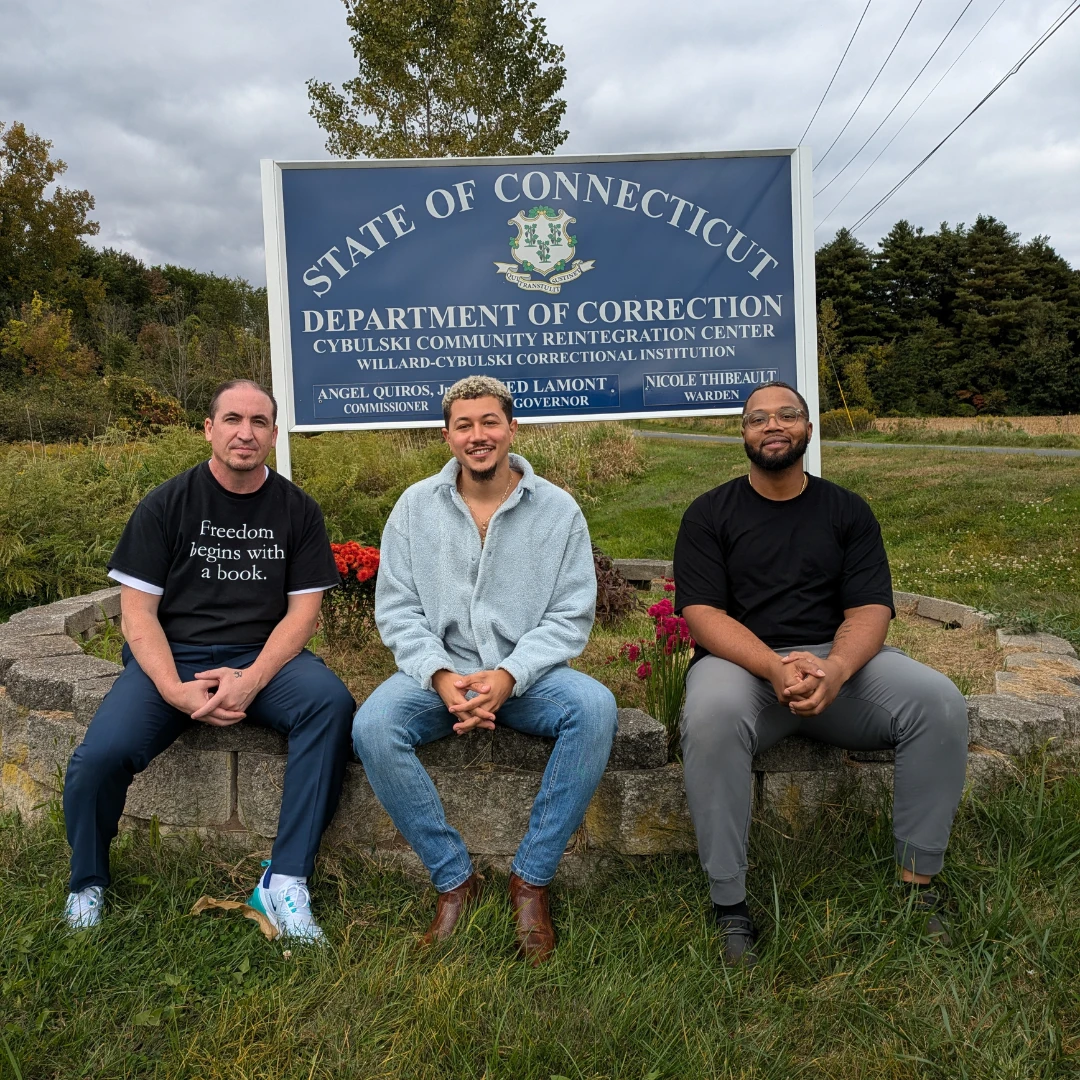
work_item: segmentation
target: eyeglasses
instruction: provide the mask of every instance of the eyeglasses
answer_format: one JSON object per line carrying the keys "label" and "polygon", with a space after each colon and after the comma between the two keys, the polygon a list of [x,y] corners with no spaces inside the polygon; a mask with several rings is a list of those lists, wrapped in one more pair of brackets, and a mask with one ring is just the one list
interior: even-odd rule
{"label": "eyeglasses", "polygon": [[742,426],[751,430],[760,430],[766,426],[770,417],[774,417],[781,426],[789,427],[795,424],[801,419],[805,419],[807,414],[800,409],[788,406],[779,409],[773,412],[757,411],[749,413],[742,418]]}

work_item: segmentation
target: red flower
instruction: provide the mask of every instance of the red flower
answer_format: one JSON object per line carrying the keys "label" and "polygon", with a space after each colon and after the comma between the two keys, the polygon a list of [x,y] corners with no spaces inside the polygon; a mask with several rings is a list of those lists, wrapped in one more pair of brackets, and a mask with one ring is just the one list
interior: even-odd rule
{"label": "red flower", "polygon": [[664,592],[675,592],[675,586],[674,582],[670,580],[666,580],[663,586]]}
{"label": "red flower", "polygon": [[665,598],[648,608],[648,614],[652,617],[659,618],[673,615],[674,609],[672,602],[669,599]]}
{"label": "red flower", "polygon": [[640,655],[640,648],[636,645],[629,645],[626,651],[627,659],[631,662],[637,661]]}
{"label": "red flower", "polygon": [[652,672],[652,666],[647,660],[637,667],[636,673],[637,677],[643,680],[648,678]]}

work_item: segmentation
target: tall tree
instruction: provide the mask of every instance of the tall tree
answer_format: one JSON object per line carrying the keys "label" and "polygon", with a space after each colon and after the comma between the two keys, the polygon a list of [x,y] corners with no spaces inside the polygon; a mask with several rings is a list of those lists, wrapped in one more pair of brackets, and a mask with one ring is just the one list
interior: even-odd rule
{"label": "tall tree", "polygon": [[359,72],[339,89],[314,79],[307,81],[312,116],[327,133],[326,150],[341,157],[426,157],[552,153],[568,136],[560,127],[567,104],[557,96],[565,83],[564,51],[547,40],[544,20],[535,16],[531,0],[364,0],[343,0]]}
{"label": "tall tree", "polygon": [[846,228],[841,228],[832,241],[822,246],[816,253],[816,275],[819,297],[831,299],[841,327],[843,351],[852,351],[882,341],[879,315],[875,308],[875,287],[872,259],[869,249]]}
{"label": "tall tree", "polygon": [[27,130],[23,123],[15,122],[8,126],[0,120],[0,316],[31,300],[35,292],[50,296],[62,290],[70,267],[81,252],[81,237],[98,233],[98,225],[86,217],[94,205],[93,197],[86,190],[50,189],[67,168],[65,161],[50,157],[51,142]]}

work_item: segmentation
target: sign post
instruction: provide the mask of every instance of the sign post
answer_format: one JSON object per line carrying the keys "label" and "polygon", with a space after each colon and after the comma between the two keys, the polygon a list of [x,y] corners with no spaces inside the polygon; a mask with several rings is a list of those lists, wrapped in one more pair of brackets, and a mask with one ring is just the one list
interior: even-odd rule
{"label": "sign post", "polygon": [[[274,391],[281,406],[278,470],[289,475],[289,432],[442,426],[441,397],[453,382],[469,374],[491,374],[509,385],[520,422],[736,415],[755,386],[778,379],[798,386],[818,420],[816,324],[809,150],[799,149],[724,153],[320,162],[261,162]],[[807,455],[810,472],[821,472],[817,441]]]}

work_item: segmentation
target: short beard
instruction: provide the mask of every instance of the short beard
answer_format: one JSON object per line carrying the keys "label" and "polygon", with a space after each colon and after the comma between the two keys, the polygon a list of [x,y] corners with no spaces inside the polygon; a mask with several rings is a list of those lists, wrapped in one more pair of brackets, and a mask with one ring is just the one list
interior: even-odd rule
{"label": "short beard", "polygon": [[495,477],[499,462],[489,468],[481,471],[474,470],[470,467],[466,466],[472,480],[477,483],[486,483],[492,481]]}
{"label": "short beard", "polygon": [[752,449],[749,444],[744,441],[744,449],[749,460],[763,470],[769,472],[782,472],[798,462],[804,457],[808,444],[808,438],[804,436],[802,440],[794,442],[784,453],[777,455],[766,455],[763,451]]}

